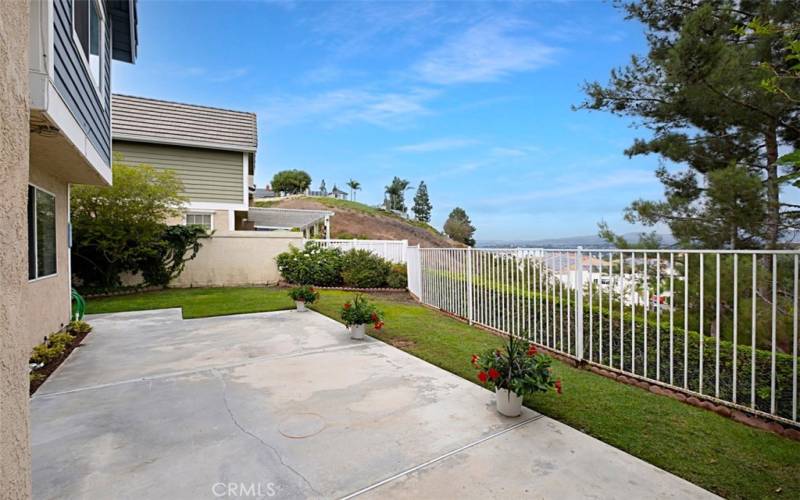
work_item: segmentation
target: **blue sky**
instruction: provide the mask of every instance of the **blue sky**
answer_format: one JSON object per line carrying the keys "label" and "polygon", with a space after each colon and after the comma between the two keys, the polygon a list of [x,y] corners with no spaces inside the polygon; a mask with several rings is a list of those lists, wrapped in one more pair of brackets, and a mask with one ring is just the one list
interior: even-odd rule
{"label": "blue sky", "polygon": [[463,206],[477,227],[476,239],[531,239],[593,234],[601,218],[620,231],[637,230],[622,220],[622,210],[633,198],[660,198],[662,191],[653,173],[659,160],[655,157],[628,159],[622,152],[634,139],[648,132],[631,128],[629,119],[569,109],[582,100],[581,83],[586,80],[606,81],[612,67],[625,64],[631,54],[646,51],[642,28],[606,2],[506,2],[502,3],[408,2],[173,2],[140,0],[140,49],[137,65],[114,64],[114,92],[257,112],[260,123],[256,183],[262,188],[277,170],[296,168],[310,172],[315,188],[323,178],[329,188],[353,178],[363,184],[358,200],[373,204],[382,201],[384,188],[396,174],[416,184],[425,180],[434,206],[433,224],[440,228],[452,207]]}

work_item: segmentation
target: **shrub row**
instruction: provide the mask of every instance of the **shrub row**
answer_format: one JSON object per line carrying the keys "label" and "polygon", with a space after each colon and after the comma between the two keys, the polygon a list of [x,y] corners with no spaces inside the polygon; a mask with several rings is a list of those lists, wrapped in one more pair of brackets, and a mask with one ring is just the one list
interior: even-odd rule
{"label": "shrub row", "polygon": [[313,242],[307,242],[303,250],[294,247],[276,257],[278,268],[283,278],[290,283],[321,286],[344,286],[356,288],[405,288],[407,284],[406,266],[402,264],[393,264],[366,250],[352,250],[345,252],[335,248],[323,248]]}

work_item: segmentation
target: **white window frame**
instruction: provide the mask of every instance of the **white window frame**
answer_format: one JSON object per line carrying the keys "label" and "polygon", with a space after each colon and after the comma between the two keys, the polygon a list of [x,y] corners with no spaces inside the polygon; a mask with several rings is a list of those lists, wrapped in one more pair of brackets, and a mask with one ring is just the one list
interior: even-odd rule
{"label": "white window frame", "polygon": [[210,215],[210,226],[208,229],[209,231],[213,231],[215,226],[214,222],[215,214],[213,211],[208,211],[192,210],[185,213],[183,219],[183,225],[188,226],[188,215]]}
{"label": "white window frame", "polygon": [[[108,69],[106,66],[106,42],[106,15],[105,8],[101,0],[87,0],[94,3],[100,16],[99,24],[100,30],[100,52],[99,56],[100,70],[99,81],[95,81],[95,78],[92,72],[88,54],[84,53],[82,45],[75,28],[75,1],[72,2],[72,16],[71,18],[72,36],[75,47],[93,84],[93,87],[101,104],[104,109],[106,108],[106,101],[105,97],[107,92],[104,85],[106,72]],[[91,30],[90,25],[86,28]],[[91,44],[91,39],[88,43]]]}
{"label": "white window frame", "polygon": [[51,274],[38,276],[38,269],[38,220],[34,209],[33,220],[32,219],[34,237],[32,242],[29,241],[29,245],[33,244],[34,249],[33,253],[35,262],[34,266],[36,277],[27,279],[29,283],[52,278],[58,275],[59,262],[58,251],[58,197],[52,192],[33,183],[28,183],[28,186],[32,187],[36,190],[40,191],[53,197],[55,213],[54,214],[55,230],[54,234],[55,240],[55,271]]}

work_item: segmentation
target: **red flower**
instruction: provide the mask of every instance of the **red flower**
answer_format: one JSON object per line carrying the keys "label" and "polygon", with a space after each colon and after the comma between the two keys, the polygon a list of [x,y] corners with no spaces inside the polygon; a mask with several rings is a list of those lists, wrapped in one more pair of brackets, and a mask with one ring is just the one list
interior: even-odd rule
{"label": "red flower", "polygon": [[486,382],[488,378],[487,374],[483,371],[480,371],[478,375],[479,380],[483,383],[485,383]]}
{"label": "red flower", "polygon": [[495,380],[500,377],[500,373],[494,368],[491,368],[488,373],[488,376],[493,380]]}
{"label": "red flower", "polygon": [[477,366],[478,356],[473,354],[472,356],[471,363],[475,366]]}
{"label": "red flower", "polygon": [[380,321],[378,323],[377,321],[374,325],[375,330],[380,330],[384,325],[384,323]]}
{"label": "red flower", "polygon": [[378,321],[378,317],[376,313],[373,312],[370,317],[373,322],[377,322]]}
{"label": "red flower", "polygon": [[562,394],[562,386],[560,378],[559,380],[556,380],[555,385],[556,390],[558,394]]}
{"label": "red flower", "polygon": [[528,349],[527,354],[529,356],[533,356],[537,354],[537,349],[535,345],[531,344]]}
{"label": "red flower", "polygon": [[347,303],[345,303],[343,307],[344,307],[345,311],[346,310],[350,309],[351,305],[348,301]]}

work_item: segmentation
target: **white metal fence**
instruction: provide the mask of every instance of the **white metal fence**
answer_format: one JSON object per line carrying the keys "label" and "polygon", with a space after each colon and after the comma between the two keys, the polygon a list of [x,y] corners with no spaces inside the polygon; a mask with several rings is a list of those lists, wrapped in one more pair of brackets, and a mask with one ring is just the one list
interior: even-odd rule
{"label": "white metal fence", "polygon": [[798,422],[798,251],[605,250],[497,249],[424,249],[408,248],[409,288],[422,302],[499,331],[521,337],[571,357],[783,421]]}
{"label": "white metal fence", "polygon": [[355,249],[367,250],[391,262],[398,263],[405,263],[408,246],[408,240],[367,240],[345,239],[335,239],[325,240],[321,239],[317,240],[308,240],[327,248],[338,248],[344,251]]}

